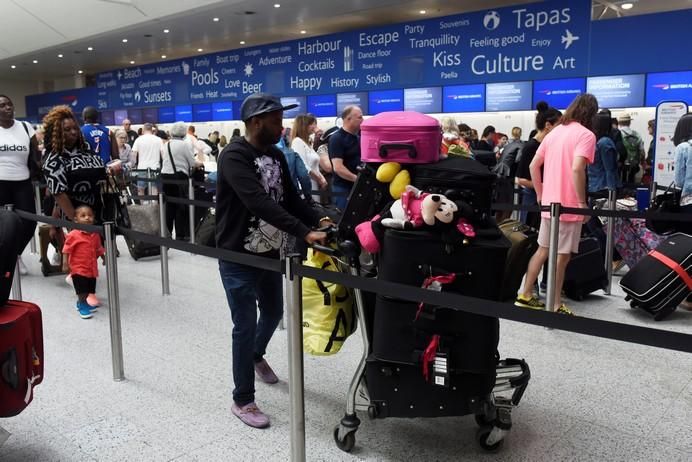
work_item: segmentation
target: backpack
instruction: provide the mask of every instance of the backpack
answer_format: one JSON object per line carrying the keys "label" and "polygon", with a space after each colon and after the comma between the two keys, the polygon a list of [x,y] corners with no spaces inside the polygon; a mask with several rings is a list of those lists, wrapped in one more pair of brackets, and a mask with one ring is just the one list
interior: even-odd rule
{"label": "backpack", "polygon": [[515,141],[517,140],[511,142],[503,149],[501,158],[493,170],[499,177],[505,177],[514,178],[518,164],[518,158],[524,144],[522,141]]}
{"label": "backpack", "polygon": [[625,160],[626,165],[634,166],[638,166],[641,160],[640,149],[642,139],[634,132],[629,133],[622,132],[623,138],[623,143],[625,148],[627,152],[627,156]]}

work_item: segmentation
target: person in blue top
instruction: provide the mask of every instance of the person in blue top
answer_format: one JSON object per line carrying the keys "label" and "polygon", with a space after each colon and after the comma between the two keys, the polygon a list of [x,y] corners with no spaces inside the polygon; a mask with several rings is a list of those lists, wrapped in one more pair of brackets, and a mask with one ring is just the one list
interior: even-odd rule
{"label": "person in blue top", "polygon": [[82,117],[83,115],[84,124],[81,129],[85,139],[93,152],[101,157],[104,165],[111,161],[111,145],[110,132],[108,128],[98,123],[99,114],[96,108],[92,106],[88,106],[83,109]]}
{"label": "person in blue top", "polygon": [[[610,137],[611,125],[610,118],[606,115],[600,114],[595,117],[594,129],[597,139],[597,144],[594,162],[588,166],[588,193],[595,193],[607,190],[615,190],[620,186],[618,175],[618,154],[615,143]],[[605,193],[603,197],[607,197],[607,193]]]}

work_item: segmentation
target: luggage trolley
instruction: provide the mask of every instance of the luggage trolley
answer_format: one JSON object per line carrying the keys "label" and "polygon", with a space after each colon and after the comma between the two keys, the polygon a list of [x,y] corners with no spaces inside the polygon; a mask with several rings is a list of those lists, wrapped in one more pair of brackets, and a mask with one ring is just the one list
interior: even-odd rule
{"label": "luggage trolley", "polygon": [[[519,404],[530,379],[530,371],[526,361],[517,359],[499,359],[499,355],[495,354],[496,366],[494,385],[491,377],[487,393],[476,396],[465,396],[465,384],[453,384],[446,388],[428,383],[422,378],[420,365],[400,364],[380,361],[373,356],[371,339],[374,334],[372,327],[368,325],[368,308],[362,292],[358,289],[353,289],[358,319],[363,345],[363,352],[350,384],[346,398],[345,415],[334,429],[333,436],[338,448],[349,453],[355,446],[355,434],[361,422],[356,412],[365,411],[370,419],[393,417],[424,417],[474,415],[479,427],[477,435],[480,446],[487,451],[498,451],[512,425],[511,418],[512,409]],[[348,272],[356,277],[360,275],[360,248],[354,241],[346,239],[339,242],[336,249],[315,244],[314,249],[338,258],[345,258]],[[425,386],[429,392],[424,397],[411,395],[411,400],[406,394],[406,390],[399,390],[397,383],[404,384],[415,381],[415,386]],[[432,370],[446,372],[446,359],[438,358],[431,365]]]}

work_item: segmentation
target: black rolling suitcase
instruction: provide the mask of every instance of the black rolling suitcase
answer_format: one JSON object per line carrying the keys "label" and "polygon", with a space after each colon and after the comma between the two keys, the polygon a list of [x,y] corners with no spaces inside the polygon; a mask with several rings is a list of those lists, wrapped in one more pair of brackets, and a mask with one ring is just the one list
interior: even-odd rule
{"label": "black rolling suitcase", "polygon": [[373,166],[365,164],[360,169],[355,183],[349,195],[347,204],[338,223],[338,230],[341,240],[351,240],[358,241],[354,229],[361,223],[369,220],[382,211],[386,204],[392,200],[389,190],[389,184],[383,183],[377,180],[375,176],[376,170]]}
{"label": "black rolling suitcase", "polygon": [[455,281],[449,285],[449,290],[465,295],[492,300],[499,300],[502,292],[505,263],[511,244],[500,232],[496,239],[486,239],[476,238],[468,244],[453,245],[444,243],[439,235],[423,231],[404,231],[388,229],[385,233],[379,263],[379,279],[421,287],[426,278],[433,276],[439,276],[451,273],[455,274]]}
{"label": "black rolling suitcase", "polygon": [[[147,203],[145,204],[134,204],[128,205],[124,208],[126,216],[124,223],[126,227],[138,232],[146,233],[156,236],[160,236],[160,228],[159,203]],[[130,254],[134,260],[138,260],[142,258],[160,255],[160,246],[146,242],[132,239],[125,235],[126,243]]]}
{"label": "black rolling suitcase", "polygon": [[579,244],[579,252],[575,255],[573,255],[566,269],[563,289],[566,295],[571,299],[579,301],[584,299],[585,296],[597,290],[607,288],[607,275],[604,264],[604,258],[598,240],[592,237],[586,238],[582,238]]}
{"label": "black rolling suitcase", "polygon": [[501,300],[514,300],[516,297],[524,276],[527,270],[529,261],[538,248],[538,231],[516,220],[508,219],[500,223],[499,226],[503,233],[510,241],[512,246],[508,253],[503,283],[503,290]]}
{"label": "black rolling suitcase", "polygon": [[653,315],[655,320],[660,321],[673,312],[677,307],[692,292],[692,236],[681,233],[677,233],[666,238],[657,248],[642,259],[621,279],[620,284],[633,308],[640,308]]}
{"label": "black rolling suitcase", "polygon": [[413,185],[423,191],[428,192],[443,194],[453,200],[462,200],[469,204],[474,210],[476,217],[475,223],[484,222],[490,211],[495,183],[497,178],[486,166],[472,159],[451,157],[434,164],[419,165],[415,167]]}

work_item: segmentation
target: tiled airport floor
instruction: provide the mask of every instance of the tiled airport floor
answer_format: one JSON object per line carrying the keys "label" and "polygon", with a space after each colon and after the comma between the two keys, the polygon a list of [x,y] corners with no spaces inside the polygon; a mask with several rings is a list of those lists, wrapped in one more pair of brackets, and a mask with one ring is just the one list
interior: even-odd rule
{"label": "tiled airport floor", "polygon": [[[43,278],[35,255],[24,255],[31,274],[23,278],[24,297],[43,307],[45,344],[45,380],[36,390],[35,400],[23,414],[0,422],[11,435],[0,451],[0,461],[283,461],[289,459],[289,436],[286,331],[278,331],[271,343],[267,357],[282,380],[277,386],[257,385],[257,403],[272,416],[272,427],[263,431],[248,428],[231,415],[231,321],[214,260],[171,250],[171,296],[161,296],[159,260],[133,261],[120,240],[119,273],[126,381],[117,383],[112,380],[108,314],[104,307],[90,320],[81,320],[75,311],[73,291],[61,277]],[[692,355],[502,321],[500,352],[504,356],[526,358],[534,375],[522,402],[513,414],[514,426],[499,454],[485,454],[475,441],[476,425],[472,417],[404,420],[394,419],[371,421],[363,414],[354,452],[347,454],[336,448],[331,432],[344,413],[345,394],[361,351],[358,333],[348,340],[342,351],[332,358],[305,357],[307,458],[312,461],[376,460],[381,461],[666,461],[692,461]],[[610,320],[692,333],[692,313],[679,311],[661,324],[627,307],[616,283],[613,296],[596,295],[572,306],[578,314]],[[98,283],[98,294],[106,300],[105,273]]]}

